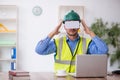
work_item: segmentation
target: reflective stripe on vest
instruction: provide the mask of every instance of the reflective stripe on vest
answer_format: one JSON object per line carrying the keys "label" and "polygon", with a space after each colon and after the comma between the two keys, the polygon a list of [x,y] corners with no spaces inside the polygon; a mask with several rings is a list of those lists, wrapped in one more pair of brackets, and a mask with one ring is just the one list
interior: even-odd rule
{"label": "reflective stripe on vest", "polygon": [[67,65],[72,64],[70,65],[75,65],[75,61],[65,61],[59,60],[55,60],[56,63],[67,64]]}

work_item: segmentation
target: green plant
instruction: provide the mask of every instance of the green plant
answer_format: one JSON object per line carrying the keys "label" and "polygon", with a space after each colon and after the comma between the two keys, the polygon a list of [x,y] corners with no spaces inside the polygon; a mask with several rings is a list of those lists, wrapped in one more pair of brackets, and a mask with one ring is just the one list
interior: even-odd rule
{"label": "green plant", "polygon": [[[107,44],[108,46],[111,45],[115,48],[115,52],[114,50],[113,54],[109,54],[108,52],[109,56],[111,56],[110,62],[111,66],[115,63],[114,62],[118,61],[119,64],[120,60],[120,37],[119,39],[120,35],[120,24],[116,23],[108,24],[108,22],[103,22],[102,19],[96,19],[96,20],[91,26],[91,30],[95,32],[95,34],[102,38]],[[118,67],[120,68],[120,64]]]}

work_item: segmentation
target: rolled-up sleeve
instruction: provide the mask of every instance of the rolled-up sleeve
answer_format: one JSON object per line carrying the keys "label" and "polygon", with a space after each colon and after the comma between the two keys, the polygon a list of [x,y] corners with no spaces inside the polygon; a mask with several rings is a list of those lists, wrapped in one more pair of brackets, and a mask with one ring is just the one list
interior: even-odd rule
{"label": "rolled-up sleeve", "polygon": [[93,39],[92,37],[92,41],[89,46],[89,53],[92,54],[107,54],[108,52],[108,47],[104,41],[97,36],[96,35]]}
{"label": "rolled-up sleeve", "polygon": [[39,41],[36,46],[35,48],[35,52],[41,55],[45,55],[50,54],[55,52],[56,48],[53,40],[50,39],[52,38],[47,37],[44,39]]}

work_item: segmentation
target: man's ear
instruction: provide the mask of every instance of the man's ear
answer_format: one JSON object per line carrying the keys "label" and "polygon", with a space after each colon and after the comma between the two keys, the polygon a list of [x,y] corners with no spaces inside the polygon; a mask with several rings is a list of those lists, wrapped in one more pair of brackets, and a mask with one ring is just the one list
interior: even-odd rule
{"label": "man's ear", "polygon": [[79,27],[78,32],[80,32],[81,31]]}

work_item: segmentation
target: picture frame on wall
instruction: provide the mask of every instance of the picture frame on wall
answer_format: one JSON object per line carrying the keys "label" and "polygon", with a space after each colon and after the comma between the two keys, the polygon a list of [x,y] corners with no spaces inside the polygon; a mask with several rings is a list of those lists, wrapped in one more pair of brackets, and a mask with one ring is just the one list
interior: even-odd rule
{"label": "picture frame on wall", "polygon": [[84,6],[70,6],[63,5],[59,6],[59,11],[58,16],[59,14],[58,18],[59,20],[64,18],[64,15],[70,11],[73,10],[79,14],[81,19],[84,18]]}

